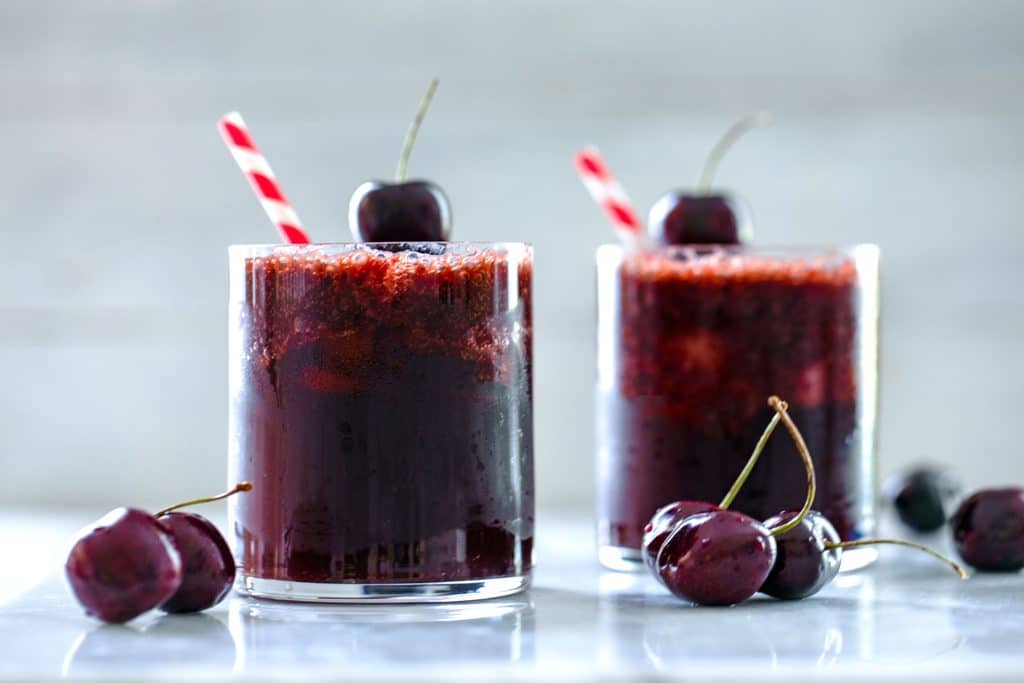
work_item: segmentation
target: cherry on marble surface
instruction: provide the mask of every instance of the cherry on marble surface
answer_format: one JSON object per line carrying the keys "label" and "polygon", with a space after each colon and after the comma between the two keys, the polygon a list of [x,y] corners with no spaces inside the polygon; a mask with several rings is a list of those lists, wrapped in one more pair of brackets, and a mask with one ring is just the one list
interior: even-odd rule
{"label": "cherry on marble surface", "polygon": [[181,559],[172,537],[153,515],[135,508],[120,508],[112,511],[84,531],[73,546],[65,565],[67,579],[75,596],[89,614],[109,623],[123,623],[163,603],[175,593],[181,584],[183,576]]}
{"label": "cherry on marble surface", "polygon": [[171,512],[161,516],[158,521],[172,536],[181,556],[183,577],[180,585],[173,595],[159,606],[161,610],[171,613],[198,612],[218,604],[229,592],[236,574],[236,566],[228,545],[218,529],[206,518],[194,513],[180,512]]}
{"label": "cherry on marble surface", "polygon": [[888,479],[883,489],[886,497],[896,512],[900,522],[913,531],[924,533],[936,531],[944,526],[952,511],[960,486],[946,469],[933,466],[920,466]]}
{"label": "cherry on marble surface", "polygon": [[[790,600],[806,598],[818,592],[833,579],[840,570],[844,549],[883,544],[909,547],[929,554],[950,566],[962,580],[967,574],[952,560],[931,548],[912,542],[896,539],[860,539],[843,542],[835,528],[824,515],[812,509],[795,527],[775,536],[778,547],[776,563],[760,591],[773,597]],[[800,514],[795,511],[784,511],[765,521],[765,526],[773,531],[790,523]]]}
{"label": "cherry on marble surface", "polygon": [[696,604],[725,606],[739,603],[753,596],[763,584],[774,564],[776,556],[776,543],[769,530],[756,520],[739,512],[720,510],[696,514],[681,521],[664,543],[658,557],[658,570],[663,582],[675,596]]}
{"label": "cherry on marble surface", "polygon": [[950,522],[955,548],[964,561],[979,570],[1010,572],[1017,571],[1024,567],[1024,490],[1017,487],[979,490],[965,499],[956,510]]}
{"label": "cherry on marble surface", "polygon": [[[805,598],[818,592],[836,576],[841,564],[842,550],[838,545],[841,540],[833,525],[819,512],[811,510],[797,526],[776,537],[777,551],[776,562],[764,583],[760,588],[760,592],[781,599],[793,600]],[[777,528],[799,515],[799,511],[784,511],[766,520],[763,525],[770,530]]]}
{"label": "cherry on marble surface", "polygon": [[717,505],[702,501],[675,501],[659,508],[645,527],[642,543],[642,553],[645,566],[649,569],[660,582],[660,574],[657,570],[657,557],[664,542],[680,521],[695,514],[714,511],[720,509]]}

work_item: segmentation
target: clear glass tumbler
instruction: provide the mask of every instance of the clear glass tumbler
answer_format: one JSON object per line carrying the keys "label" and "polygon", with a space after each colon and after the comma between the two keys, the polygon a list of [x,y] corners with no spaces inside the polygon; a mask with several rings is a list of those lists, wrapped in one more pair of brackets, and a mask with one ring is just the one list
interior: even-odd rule
{"label": "clear glass tumbler", "polygon": [[232,540],[239,567],[238,590],[257,596],[293,600],[343,602],[468,600],[506,595],[527,587],[532,563],[534,512],[531,355],[532,248],[525,244],[404,243],[241,246],[230,247],[229,378],[229,478],[253,482],[252,492],[232,498],[229,509]]}
{"label": "clear glass tumbler", "polygon": [[[597,251],[598,305],[597,450],[599,559],[606,567],[625,570],[643,568],[639,553],[644,527],[656,509],[671,501],[685,499],[718,502],[726,493],[771,417],[766,398],[775,393],[786,400],[815,460],[818,488],[814,507],[827,516],[845,541],[873,533],[875,522],[875,458],[877,402],[878,248],[870,244],[848,248],[676,247],[626,249],[608,244]],[[800,508],[806,494],[803,465],[788,434],[779,429],[732,507],[762,520],[784,509]],[[873,551],[846,554],[845,568],[871,560]]]}

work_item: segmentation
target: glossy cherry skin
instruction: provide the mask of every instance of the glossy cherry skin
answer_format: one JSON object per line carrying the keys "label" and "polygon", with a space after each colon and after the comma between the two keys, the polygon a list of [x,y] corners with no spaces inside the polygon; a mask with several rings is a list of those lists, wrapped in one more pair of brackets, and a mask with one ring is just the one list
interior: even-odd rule
{"label": "glossy cherry skin", "polygon": [[971,566],[983,571],[1017,571],[1024,567],[1024,491],[1018,487],[980,490],[963,501],[953,515],[951,525],[954,544],[959,555]]}
{"label": "glossy cherry skin", "polygon": [[171,535],[153,516],[144,511],[131,508],[120,508],[112,511],[85,530],[74,544],[65,565],[67,579],[74,594],[88,614],[111,623],[123,623],[165,602],[178,590],[183,578],[181,558]]}
{"label": "glossy cherry skin", "polygon": [[447,240],[450,232],[451,214],[449,202],[440,187],[427,181],[411,181],[399,183],[387,183],[380,181],[367,181],[358,187],[353,194],[349,206],[349,222],[354,238],[361,242],[415,242]]}
{"label": "glossy cherry skin", "polygon": [[183,571],[183,579],[175,593],[159,607],[163,610],[172,613],[195,612],[202,611],[219,603],[229,592],[236,574],[236,566],[229,548],[221,533],[210,521],[198,514],[183,512],[172,512],[159,517],[160,523],[172,536],[179,550]]}
{"label": "glossy cherry skin", "polygon": [[711,244],[731,245],[740,244],[749,231],[748,213],[744,205],[734,197],[722,194],[697,194],[674,191],[662,196],[650,209],[648,221],[648,231],[653,243],[662,245]]}
{"label": "glossy cherry skin", "polygon": [[945,470],[935,467],[918,467],[902,475],[897,476],[889,480],[884,488],[885,492],[901,522],[912,530],[923,533],[936,531],[944,526],[950,514],[960,487]]}
{"label": "glossy cherry skin", "polygon": [[701,605],[731,605],[744,601],[756,593],[769,574],[776,558],[776,545],[768,530],[761,523],[746,515],[728,509],[697,514],[680,521],[673,532],[665,541],[658,560],[658,569],[663,582],[676,597]]}
{"label": "glossy cherry skin", "polygon": [[[812,510],[798,525],[789,531],[776,537],[777,553],[775,564],[759,591],[776,598],[790,600],[802,599],[818,592],[836,576],[841,564],[842,548],[828,548],[830,544],[840,544],[840,536],[831,523],[821,513]],[[766,520],[763,525],[770,530],[776,529],[797,516],[799,511],[784,511]]]}
{"label": "glossy cherry skin", "polygon": [[664,542],[674,529],[677,523],[683,519],[699,513],[719,510],[718,506],[704,501],[675,501],[659,508],[645,527],[642,543],[642,554],[645,565],[660,582],[661,578],[657,568],[657,557]]}

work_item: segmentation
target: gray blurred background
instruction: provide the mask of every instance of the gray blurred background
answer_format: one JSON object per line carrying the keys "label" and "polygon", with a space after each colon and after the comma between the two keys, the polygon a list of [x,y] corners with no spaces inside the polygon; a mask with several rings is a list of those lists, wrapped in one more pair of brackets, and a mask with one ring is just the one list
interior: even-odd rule
{"label": "gray blurred background", "polygon": [[0,2],[0,207],[4,219],[0,269],[0,504],[157,505],[219,489],[224,484],[226,424],[226,245],[277,239],[214,130],[218,115],[240,109],[315,240],[348,240],[345,215],[349,193],[364,179],[391,175],[402,137],[429,75],[443,80],[412,160],[411,173],[440,181],[453,201],[457,239],[532,241],[536,246],[536,452],[542,513],[589,507],[593,491],[593,249],[612,235],[572,171],[570,156],[583,143],[597,143],[643,213],[664,190],[693,183],[707,148],[736,116],[769,107],[778,121],[741,141],[719,170],[722,184],[739,190],[754,207],[760,241],[779,243],[879,243],[883,249],[883,367],[880,459],[883,474],[920,458],[955,463],[972,485],[1024,480],[1019,432],[1024,372],[1024,304],[1024,3],[1020,2],[552,2],[123,2]]}

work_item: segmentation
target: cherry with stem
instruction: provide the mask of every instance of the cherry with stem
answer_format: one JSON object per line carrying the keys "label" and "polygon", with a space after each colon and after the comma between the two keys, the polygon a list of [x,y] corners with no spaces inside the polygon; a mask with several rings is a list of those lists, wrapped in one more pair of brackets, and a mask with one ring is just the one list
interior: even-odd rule
{"label": "cherry with stem", "polygon": [[154,516],[173,538],[181,557],[183,575],[181,584],[172,596],[160,605],[161,610],[171,613],[186,613],[202,611],[219,603],[229,591],[236,575],[236,565],[231,551],[222,535],[215,525],[206,518],[198,514],[187,512],[178,512],[181,508],[221,500],[241,492],[252,491],[251,482],[243,481],[220,494],[179,503],[160,510]]}
{"label": "cherry with stem", "polygon": [[182,508],[205,503],[213,502],[227,498],[239,492],[247,492],[252,490],[252,483],[245,481],[238,483],[231,488],[221,493],[214,496],[195,499],[175,504],[164,508],[153,514],[154,517],[159,518],[169,513]]}
{"label": "cherry with stem", "polygon": [[701,170],[696,190],[673,190],[662,195],[651,207],[648,218],[648,234],[654,243],[672,245],[690,244],[733,245],[749,241],[752,236],[750,216],[745,203],[737,196],[720,191],[712,191],[712,182],[722,158],[738,139],[748,131],[771,120],[769,112],[759,112],[742,119],[729,128],[710,150]]}
{"label": "cherry with stem", "polygon": [[[760,589],[762,593],[781,599],[793,600],[808,597],[819,591],[837,575],[841,566],[843,549],[879,544],[896,545],[913,548],[929,554],[950,566],[963,579],[967,576],[961,567],[948,558],[932,549],[915,543],[892,539],[860,539],[842,542],[838,533],[826,517],[819,512],[811,510],[798,525],[777,538],[777,555],[776,564]],[[765,521],[765,526],[771,529],[779,527],[797,516],[797,511],[784,511]]]}
{"label": "cherry with stem", "polygon": [[414,118],[405,135],[393,181],[368,180],[357,187],[349,201],[349,224],[356,241],[367,242],[396,243],[402,250],[413,249],[422,253],[438,255],[445,250],[441,245],[411,245],[407,243],[447,241],[451,230],[451,209],[449,201],[440,186],[426,180],[407,180],[407,172],[412,149],[438,86],[439,78],[431,79]]}
{"label": "cherry with stem", "polygon": [[768,441],[781,419],[780,415],[776,414],[765,429],[744,467],[718,506],[706,501],[679,500],[665,505],[658,509],[645,527],[642,543],[642,554],[645,565],[653,572],[660,582],[661,578],[657,570],[658,556],[665,541],[671,534],[678,523],[688,517],[701,513],[727,509],[732,503],[756,464]]}
{"label": "cherry with stem", "polygon": [[761,111],[746,116],[733,124],[714,145],[709,152],[702,167],[697,186],[698,193],[706,195],[710,192],[713,180],[722,159],[729,150],[741,137],[754,128],[770,123],[774,117],[772,113],[767,111]]}
{"label": "cherry with stem", "polygon": [[[678,597],[700,605],[731,605],[748,599],[765,583],[776,561],[777,553],[775,536],[765,525],[747,515],[728,509],[756,464],[768,441],[780,422],[784,423],[800,436],[787,413],[787,404],[773,395],[768,402],[775,412],[747,463],[717,509],[688,516],[676,523],[657,554],[657,566],[659,577],[666,587]],[[800,449],[808,474],[809,500],[813,500],[815,483],[812,463],[804,443]],[[807,510],[801,510],[801,519],[807,514]],[[809,509],[810,501],[804,505]]]}
{"label": "cherry with stem", "polygon": [[773,395],[768,400],[768,405],[776,412],[759,440],[750,458],[728,492],[719,505],[720,509],[728,509],[751,473],[769,439],[780,421],[786,426],[796,446],[805,467],[807,479],[807,494],[799,515],[782,527],[773,530],[772,535],[778,536],[797,526],[811,509],[816,493],[816,477],[812,459],[807,446],[799,430],[788,413],[788,403]]}
{"label": "cherry with stem", "polygon": [[414,143],[439,84],[439,78],[433,77],[429,83],[416,114],[408,129],[404,139],[395,175],[395,183],[402,183],[406,181],[408,165]]}
{"label": "cherry with stem", "polygon": [[899,539],[881,539],[869,538],[833,543],[827,543],[825,546],[827,550],[845,549],[882,544],[895,545],[915,549],[930,555],[946,564],[962,579],[967,579],[968,575],[960,565],[945,555],[925,545]]}

